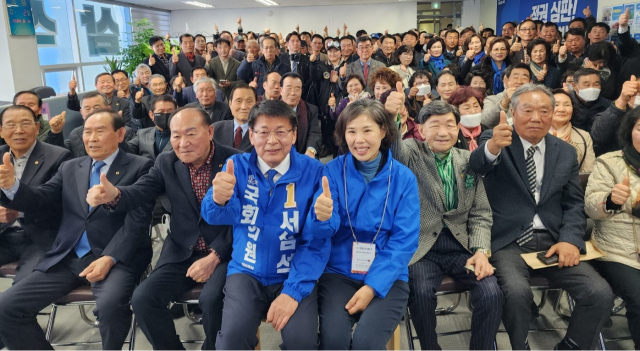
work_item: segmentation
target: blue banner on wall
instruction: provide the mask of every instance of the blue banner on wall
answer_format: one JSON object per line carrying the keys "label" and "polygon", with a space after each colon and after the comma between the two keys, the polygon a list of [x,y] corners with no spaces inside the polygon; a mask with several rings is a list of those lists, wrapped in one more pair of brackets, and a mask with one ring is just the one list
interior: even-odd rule
{"label": "blue banner on wall", "polygon": [[497,21],[498,33],[501,33],[501,28],[504,23],[508,21],[514,21],[518,23],[530,16],[534,20],[539,19],[545,22],[549,21],[556,23],[562,33],[566,32],[570,21],[576,17],[584,17],[583,10],[589,6],[593,16],[597,18],[598,0],[498,0],[497,17]]}
{"label": "blue banner on wall", "polygon": [[6,3],[11,35],[33,36],[35,33],[34,25],[32,16],[30,0],[7,0]]}

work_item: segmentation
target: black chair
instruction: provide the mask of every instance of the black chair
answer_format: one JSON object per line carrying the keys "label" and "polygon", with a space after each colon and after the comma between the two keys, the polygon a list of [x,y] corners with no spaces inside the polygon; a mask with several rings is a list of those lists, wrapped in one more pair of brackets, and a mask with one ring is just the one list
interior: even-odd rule
{"label": "black chair", "polygon": [[48,86],[41,86],[34,88],[30,89],[30,91],[36,93],[40,98],[41,99],[45,99],[47,98],[56,96],[56,93],[53,88],[52,88]]}

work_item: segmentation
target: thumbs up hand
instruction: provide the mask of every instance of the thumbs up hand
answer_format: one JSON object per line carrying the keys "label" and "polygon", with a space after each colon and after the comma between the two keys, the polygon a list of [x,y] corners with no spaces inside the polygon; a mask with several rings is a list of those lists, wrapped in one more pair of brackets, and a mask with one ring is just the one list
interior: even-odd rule
{"label": "thumbs up hand", "polygon": [[310,63],[311,62],[315,62],[316,61],[316,57],[317,57],[315,53],[312,53],[309,58]]}
{"label": "thumbs up hand", "polygon": [[178,93],[180,93],[183,87],[184,81],[183,83],[183,78],[180,72],[179,71],[178,76],[174,81],[174,84],[173,89]]}
{"label": "thumbs up hand", "polygon": [[589,6],[588,6],[584,9],[583,10],[583,14],[585,18],[591,17],[592,14]]}
{"label": "thumbs up hand", "polygon": [[469,49],[468,49],[465,56],[467,60],[473,60],[476,53],[475,54],[475,50]]}
{"label": "thumbs up hand", "polygon": [[75,75],[73,75],[71,80],[68,85],[69,89],[69,95],[76,95],[77,83]]}
{"label": "thumbs up hand", "polygon": [[155,58],[154,57],[152,53],[149,58],[149,65],[150,67],[154,65],[156,62]]}
{"label": "thumbs up hand", "polygon": [[626,110],[628,104],[631,99],[639,93],[640,89],[640,82],[638,82],[636,76],[632,75],[629,81],[624,82],[619,98],[615,102],[616,106],[622,110]]}
{"label": "thumbs up hand", "polygon": [[0,188],[4,189],[8,189],[12,187],[15,183],[16,179],[14,172],[14,167],[11,161],[11,157],[9,152],[6,152],[3,156],[3,165],[0,166]]}
{"label": "thumbs up hand", "polygon": [[424,55],[423,59],[425,66],[430,60],[431,56],[430,49],[428,49],[426,54]]}
{"label": "thumbs up hand", "polygon": [[259,78],[255,77],[252,82],[249,83],[249,86],[255,88],[253,89],[257,89],[258,85],[257,81],[258,79]]}
{"label": "thumbs up hand", "polygon": [[538,82],[543,82],[547,74],[547,65],[545,64],[544,63],[543,68],[536,76]]}
{"label": "thumbs up hand", "polygon": [[624,27],[628,26],[628,24],[630,16],[630,8],[626,8],[626,10],[624,13],[620,15],[619,20],[618,22],[620,27]]}
{"label": "thumbs up hand", "polygon": [[229,159],[226,164],[226,168],[224,171],[218,172],[212,182],[213,188],[213,201],[220,206],[224,206],[230,199],[233,196],[236,179],[234,172],[234,165],[233,160]]}
{"label": "thumbs up hand", "polygon": [[490,153],[494,155],[498,155],[501,150],[506,147],[511,145],[512,141],[512,135],[513,127],[507,124],[507,117],[505,111],[500,111],[500,121],[498,125],[493,129],[493,135],[491,139],[487,142],[487,147]]}
{"label": "thumbs up hand", "polygon": [[251,62],[255,61],[255,57],[253,53],[251,52],[249,52],[246,57],[248,63],[253,63]]}
{"label": "thumbs up hand", "polygon": [[323,191],[317,199],[314,208],[315,213],[318,220],[322,222],[329,220],[332,216],[333,208],[333,202],[328,180],[327,176],[323,176],[322,181],[322,187]]}
{"label": "thumbs up hand", "polygon": [[119,194],[119,190],[111,183],[108,180],[105,173],[100,174],[100,184],[94,185],[88,192],[86,198],[87,203],[92,207],[96,207],[100,205],[108,203],[114,200]]}
{"label": "thumbs up hand", "polygon": [[347,62],[343,62],[345,63],[340,67],[339,72],[341,78],[345,78],[347,73]]}
{"label": "thumbs up hand", "polygon": [[559,58],[565,59],[567,57],[568,47],[567,49],[567,44],[565,41],[564,45],[559,48],[558,54]]}
{"label": "thumbs up hand", "polygon": [[478,32],[482,32],[484,30],[484,26],[482,22],[481,21],[479,28],[478,27]]}
{"label": "thumbs up hand", "polygon": [[560,39],[558,39],[554,44],[552,48],[552,53],[555,55],[557,55],[559,51],[560,47]]}
{"label": "thumbs up hand", "polygon": [[174,64],[178,64],[179,58],[177,54],[176,53],[175,46],[172,50],[172,61]]}
{"label": "thumbs up hand", "polygon": [[135,99],[135,103],[141,103],[141,99],[142,99],[144,93],[142,89],[137,92],[136,91]]}
{"label": "thumbs up hand", "polygon": [[516,42],[512,44],[510,48],[510,52],[517,52],[522,50],[522,44],[519,37],[517,37],[516,40]]}
{"label": "thumbs up hand", "polygon": [[460,46],[458,46],[458,50],[456,52],[456,57],[458,57],[462,56],[463,52],[462,47]]}
{"label": "thumbs up hand", "polygon": [[395,117],[404,108],[405,96],[403,87],[402,82],[396,82],[396,90],[390,93],[385,104],[385,110],[387,111]]}
{"label": "thumbs up hand", "polygon": [[49,120],[49,123],[51,128],[51,132],[55,134],[60,134],[65,124],[65,121],[66,111],[63,111],[61,114],[56,116]]}
{"label": "thumbs up hand", "polygon": [[[413,86],[410,89],[408,97],[411,99],[415,98],[419,91],[419,89],[417,86],[417,82],[414,82]],[[425,56],[426,58],[426,55]]]}
{"label": "thumbs up hand", "polygon": [[614,204],[622,206],[626,202],[630,195],[630,182],[629,177],[624,177],[621,184],[616,184],[613,188],[611,194],[611,200]]}
{"label": "thumbs up hand", "polygon": [[335,108],[336,104],[336,99],[333,93],[332,92],[328,101],[328,106],[334,108]]}

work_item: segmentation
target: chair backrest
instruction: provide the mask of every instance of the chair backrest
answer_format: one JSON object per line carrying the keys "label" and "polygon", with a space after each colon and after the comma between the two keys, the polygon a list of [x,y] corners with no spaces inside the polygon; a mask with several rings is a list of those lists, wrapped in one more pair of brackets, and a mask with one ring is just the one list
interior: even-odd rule
{"label": "chair backrest", "polygon": [[51,97],[56,96],[55,90],[51,87],[47,86],[41,86],[34,88],[30,89],[30,91],[35,93],[42,99],[48,98]]}

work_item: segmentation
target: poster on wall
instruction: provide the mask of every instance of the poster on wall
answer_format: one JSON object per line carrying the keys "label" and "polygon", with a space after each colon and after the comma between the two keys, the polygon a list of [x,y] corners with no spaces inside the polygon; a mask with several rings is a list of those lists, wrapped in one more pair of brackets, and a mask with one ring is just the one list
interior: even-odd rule
{"label": "poster on wall", "polygon": [[615,23],[616,22],[618,22],[620,16],[624,11],[624,5],[619,5],[617,6],[613,6],[612,9],[612,17],[611,21]]}
{"label": "poster on wall", "polygon": [[8,16],[10,27],[10,32],[12,36],[35,36],[35,30],[32,15],[30,0],[7,0],[6,3]]}
{"label": "poster on wall", "polygon": [[502,0],[498,0],[497,19],[497,25],[499,29],[506,21],[514,21],[519,22],[529,17],[534,20],[538,19],[546,22],[548,21],[556,23],[562,33],[566,32],[570,21],[576,17],[584,17],[583,10],[589,6],[593,16],[597,17],[598,0]]}

